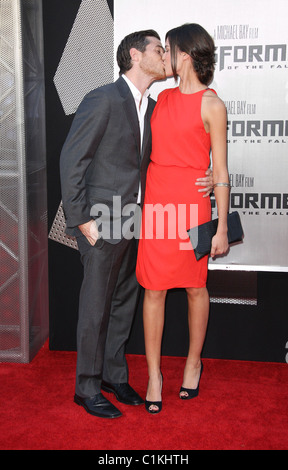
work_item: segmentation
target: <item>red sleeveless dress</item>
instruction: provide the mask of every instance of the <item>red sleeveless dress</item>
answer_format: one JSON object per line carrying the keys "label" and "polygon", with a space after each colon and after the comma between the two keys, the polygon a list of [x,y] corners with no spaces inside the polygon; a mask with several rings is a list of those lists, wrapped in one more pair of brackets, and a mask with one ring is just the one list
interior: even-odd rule
{"label": "red sleeveless dress", "polygon": [[136,272],[138,282],[145,288],[153,290],[164,290],[172,288],[199,287],[206,287],[208,264],[208,255],[197,262],[188,236],[187,230],[211,219],[211,206],[209,197],[203,198],[203,193],[199,193],[195,182],[198,177],[204,177],[210,162],[210,134],[205,131],[201,116],[201,107],[202,97],[205,90],[192,94],[182,94],[178,87],[165,90],[160,94],[151,119],[152,139],[152,147],[151,162],[148,169],[144,204],[142,218],[141,236],[139,244]]}

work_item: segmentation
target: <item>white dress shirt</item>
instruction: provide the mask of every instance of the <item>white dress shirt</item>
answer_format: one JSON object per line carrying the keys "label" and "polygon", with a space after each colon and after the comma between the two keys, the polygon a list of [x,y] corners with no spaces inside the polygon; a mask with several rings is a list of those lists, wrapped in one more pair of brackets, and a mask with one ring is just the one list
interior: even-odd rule
{"label": "white dress shirt", "polygon": [[[142,97],[141,93],[133,83],[123,73],[122,77],[127,83],[134,98],[137,112],[140,131],[140,144],[142,149],[143,138],[144,130],[144,120],[147,109],[148,103],[148,97],[150,93],[146,89]],[[139,183],[139,189],[137,201],[138,205],[141,201],[141,180]]]}

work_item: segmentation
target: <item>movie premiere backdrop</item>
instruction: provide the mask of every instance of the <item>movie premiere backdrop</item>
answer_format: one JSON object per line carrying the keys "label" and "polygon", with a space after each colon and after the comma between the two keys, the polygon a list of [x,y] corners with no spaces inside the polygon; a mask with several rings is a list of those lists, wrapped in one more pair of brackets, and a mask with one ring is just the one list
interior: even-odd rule
{"label": "movie premiere backdrop", "polygon": [[[288,100],[288,65],[287,26],[288,4],[287,0],[207,0],[203,2],[191,0],[141,0],[115,0],[114,5],[114,57],[118,45],[123,37],[133,31],[150,28],[157,30],[164,45],[166,31],[187,22],[199,23],[213,36],[217,50],[217,61],[214,80],[210,87],[214,88],[225,103],[228,117],[227,130],[228,164],[231,186],[230,211],[237,210],[240,215],[244,232],[244,242],[231,247],[229,254],[225,257],[209,261],[209,269],[253,270],[258,271],[288,271],[288,265]],[[155,84],[149,89],[154,100],[164,88],[176,86],[173,78]],[[212,195],[213,217],[217,217],[215,202]],[[119,76],[116,61],[114,67],[115,79]]]}
{"label": "movie premiere backdrop", "polygon": [[[59,180],[59,156],[74,115],[84,95],[92,89],[113,81],[118,77],[118,68],[115,60],[116,48],[125,35],[138,29],[155,28],[164,42],[166,30],[190,21],[202,24],[215,39],[217,50],[217,62],[215,79],[212,85],[226,104],[228,114],[228,162],[232,187],[230,210],[239,210],[245,234],[244,243],[231,248],[228,256],[209,263],[208,289],[210,296],[211,312],[207,337],[203,351],[204,357],[282,362],[287,353],[287,226],[287,162],[286,158],[287,138],[287,36],[285,23],[288,11],[288,2],[283,0],[222,0],[201,2],[193,0],[64,0],[44,0],[45,77],[46,95],[48,176],[48,205],[49,239],[58,243],[49,243],[49,345],[51,350],[76,350],[76,336],[78,313],[78,299],[82,278],[82,269],[75,240],[64,235],[65,221],[61,205],[61,194]],[[163,354],[170,356],[186,356],[188,344],[187,332],[186,293],[172,289],[167,300],[166,311],[167,324],[163,339]],[[143,339],[142,301],[141,297],[126,353],[145,354]],[[175,87],[174,80],[154,84],[150,91],[155,100],[163,87]],[[61,243],[74,250],[62,248]],[[214,208],[213,217],[218,216]],[[277,305],[275,318],[275,300]]]}

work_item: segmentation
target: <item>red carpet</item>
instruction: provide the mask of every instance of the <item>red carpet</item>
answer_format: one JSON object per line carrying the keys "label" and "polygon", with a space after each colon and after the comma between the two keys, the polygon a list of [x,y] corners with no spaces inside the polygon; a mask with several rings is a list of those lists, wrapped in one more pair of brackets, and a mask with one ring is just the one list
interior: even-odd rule
{"label": "red carpet", "polygon": [[[185,402],[178,399],[177,393],[180,386],[185,358],[164,357],[162,362],[163,382],[163,411],[158,415],[150,416],[143,407],[131,407],[119,404],[113,395],[106,395],[123,411],[123,417],[112,420],[99,419],[89,415],[73,402],[76,353],[50,351],[46,344],[30,364],[0,364],[1,396],[0,423],[0,450],[192,450],[288,450],[288,383],[287,364],[279,364],[203,359],[204,369],[198,398]],[[147,378],[145,357],[129,355],[128,359],[130,370],[130,382],[140,394],[145,395]]]}

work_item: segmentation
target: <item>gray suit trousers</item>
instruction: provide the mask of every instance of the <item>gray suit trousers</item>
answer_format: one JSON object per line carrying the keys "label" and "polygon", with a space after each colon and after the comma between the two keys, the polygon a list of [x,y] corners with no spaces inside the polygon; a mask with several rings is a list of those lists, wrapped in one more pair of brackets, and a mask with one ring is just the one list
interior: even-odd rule
{"label": "gray suit trousers", "polygon": [[128,369],[125,354],[125,345],[129,336],[138,299],[140,287],[137,282],[135,272],[137,252],[137,241],[134,237],[130,240],[123,238],[118,244],[112,244],[102,239],[98,239],[95,246],[91,246],[85,236],[79,236],[77,240],[82,262],[84,269],[84,276],[81,288],[79,302],[79,313],[77,331],[77,360],[75,393],[82,397],[90,397],[100,392],[102,379],[112,383],[121,383],[128,382]]}

